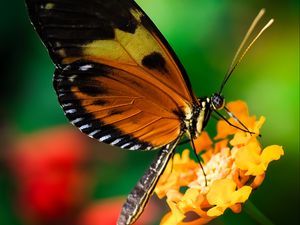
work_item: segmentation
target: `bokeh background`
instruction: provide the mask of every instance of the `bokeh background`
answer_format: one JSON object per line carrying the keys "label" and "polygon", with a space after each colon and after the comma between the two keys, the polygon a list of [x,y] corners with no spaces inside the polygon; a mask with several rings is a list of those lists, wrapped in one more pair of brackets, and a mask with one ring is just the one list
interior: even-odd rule
{"label": "bokeh background", "polygon": [[[1,1],[0,14],[1,78],[0,87],[0,225],[62,224],[103,225],[115,224],[114,220],[120,209],[124,197],[131,189],[155,156],[157,152],[128,152],[101,144],[86,137],[69,124],[64,116],[52,87],[53,66],[43,46],[30,23],[23,0]],[[267,120],[262,131],[262,145],[278,144],[284,146],[285,155],[281,160],[271,163],[264,183],[251,197],[251,201],[275,224],[298,224],[299,220],[299,4],[298,0],[274,1],[255,0],[250,1],[182,0],[137,0],[165,36],[181,60],[189,75],[197,96],[205,96],[217,91],[235,51],[252,20],[261,7],[267,9],[266,19],[274,17],[275,23],[251,49],[224,89],[224,94],[228,101],[240,99],[248,103],[251,114],[266,116]],[[154,197],[140,224],[157,224],[161,215],[167,211]],[[258,224],[245,213],[235,215],[228,210],[225,215],[209,224],[242,224]]]}

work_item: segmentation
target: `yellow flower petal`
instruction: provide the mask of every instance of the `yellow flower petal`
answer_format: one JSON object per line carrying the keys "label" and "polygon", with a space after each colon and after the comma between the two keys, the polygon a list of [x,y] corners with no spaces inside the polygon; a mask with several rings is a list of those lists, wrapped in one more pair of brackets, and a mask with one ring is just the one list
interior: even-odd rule
{"label": "yellow flower petal", "polygon": [[233,138],[230,142],[231,145],[234,146],[239,146],[247,143],[251,137],[250,134],[244,132],[240,132],[240,131],[236,133]]}
{"label": "yellow flower petal", "polygon": [[255,122],[253,127],[246,127],[251,131],[255,133],[256,134],[250,134],[245,132],[239,131],[237,131],[234,135],[233,139],[230,142],[231,145],[234,146],[238,146],[247,144],[251,139],[257,139],[255,138],[259,135],[261,126],[262,126],[265,121],[265,117],[261,116],[259,120]]}
{"label": "yellow flower petal", "polygon": [[172,189],[168,191],[167,194],[167,199],[174,202],[179,202],[182,198],[183,196],[184,195],[177,190],[174,190]]}
{"label": "yellow flower petal", "polygon": [[176,214],[178,213],[171,211],[173,212],[170,212],[164,216],[160,223],[160,225],[175,225],[180,223],[180,222],[185,218],[180,216],[179,217],[180,213]]}
{"label": "yellow flower petal", "polygon": [[260,155],[259,155],[261,151],[260,147],[257,143],[253,142],[252,142],[247,145],[243,147],[242,147],[236,151],[235,160],[237,167],[243,170],[250,170],[251,168],[252,167],[260,163]]}
{"label": "yellow flower petal", "polygon": [[202,225],[207,223],[213,219],[214,218],[208,217],[206,218],[201,218],[188,222],[182,222],[177,225]]}
{"label": "yellow flower petal", "polygon": [[207,199],[208,201],[211,205],[215,205],[215,207],[213,207],[207,211],[207,215],[212,217],[222,215],[227,208],[232,206],[236,204],[237,203],[241,203],[245,202],[248,198],[252,190],[253,189],[249,186],[244,186],[236,191],[236,186],[235,182],[229,179],[219,179],[221,180],[216,180],[212,185],[210,190],[207,195]]}
{"label": "yellow flower petal", "polygon": [[264,123],[265,123],[266,118],[263,116],[261,116],[258,121],[255,122],[253,130],[254,133],[259,134],[259,131]]}
{"label": "yellow flower petal", "polygon": [[261,154],[261,149],[258,143],[253,141],[254,142],[251,142],[247,145],[241,148],[236,152],[235,163],[237,167],[243,170],[247,171],[245,175],[251,175],[255,176],[262,175],[266,170],[269,163],[274,160],[278,160],[283,153],[283,151],[282,147],[276,145],[270,146],[264,149],[264,150]]}
{"label": "yellow flower petal", "polygon": [[170,201],[168,198],[167,203],[171,209],[171,213],[166,217],[165,217],[161,223],[161,225],[174,225],[180,223],[185,217],[184,213],[180,210],[176,203],[177,202]]}
{"label": "yellow flower petal", "polygon": [[284,153],[282,146],[275,145],[271,145],[271,146],[266,147],[263,151],[261,155],[261,159],[262,161],[265,165],[267,167],[270,162],[274,160],[278,160]]}
{"label": "yellow flower petal", "polygon": [[200,191],[197,189],[191,188],[187,190],[184,195],[180,202],[178,203],[179,207],[180,208],[184,210],[185,212],[191,209],[194,209],[200,206],[200,205],[203,200],[203,199],[200,198]]}
{"label": "yellow flower petal", "polygon": [[160,225],[171,225],[169,222],[170,219],[169,219],[172,214],[172,212],[169,212],[165,215],[164,215],[160,222]]}

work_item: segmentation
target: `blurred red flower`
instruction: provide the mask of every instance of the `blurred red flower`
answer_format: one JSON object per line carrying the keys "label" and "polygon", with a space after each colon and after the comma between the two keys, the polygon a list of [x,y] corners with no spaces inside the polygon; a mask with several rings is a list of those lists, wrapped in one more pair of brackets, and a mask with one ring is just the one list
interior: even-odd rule
{"label": "blurred red flower", "polygon": [[[27,135],[17,140],[15,144],[8,149],[7,159],[8,165],[17,186],[17,192],[15,199],[17,211],[25,224],[34,225],[115,225],[125,199],[126,198],[113,198],[90,203],[89,195],[93,180],[93,155],[87,137],[74,129],[63,127],[57,127]],[[135,224],[140,225],[152,224],[153,220],[158,217],[159,209],[152,200],[142,216]]]}
{"label": "blurred red flower", "polygon": [[30,224],[60,224],[69,225],[74,224],[74,218],[76,218],[80,209],[88,201],[88,191],[91,185],[91,172],[90,168],[91,162],[90,152],[88,146],[87,138],[76,130],[63,127],[58,127],[40,132],[21,138],[10,150],[8,156],[8,162],[17,184],[16,205],[21,216]]}
{"label": "blurred red flower", "polygon": [[[78,225],[115,225],[121,210],[121,207],[125,201],[125,198],[110,198],[112,199],[102,200],[94,203],[87,207],[85,211],[81,214],[79,218]],[[133,225],[148,225],[153,223],[158,217],[159,212],[159,208],[155,201],[150,201],[146,207],[144,212],[138,220]]]}

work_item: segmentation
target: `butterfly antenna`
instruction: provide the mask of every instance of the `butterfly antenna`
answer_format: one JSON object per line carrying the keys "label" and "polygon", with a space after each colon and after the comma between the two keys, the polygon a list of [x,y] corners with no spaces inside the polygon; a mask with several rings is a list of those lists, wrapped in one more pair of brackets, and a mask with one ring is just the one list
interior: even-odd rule
{"label": "butterfly antenna", "polygon": [[191,139],[192,146],[194,151],[194,153],[200,166],[204,176],[205,180],[205,186],[207,186],[207,181],[206,174],[204,170],[203,166],[200,159],[199,158],[198,154],[197,154],[195,146],[194,141],[195,140]]}
{"label": "butterfly antenna", "polygon": [[269,21],[260,31],[254,38],[247,47],[241,55],[240,54],[250,36],[258,23],[264,14],[265,13],[265,9],[261,9],[260,11],[253,21],[249,28],[240,45],[236,53],[235,54],[231,64],[222,82],[220,89],[219,94],[221,93],[226,83],[232,74],[236,67],[237,67],[244,57],[249,50],[256,41],[268,27],[272,26],[271,25],[274,21],[274,19],[269,20]]}

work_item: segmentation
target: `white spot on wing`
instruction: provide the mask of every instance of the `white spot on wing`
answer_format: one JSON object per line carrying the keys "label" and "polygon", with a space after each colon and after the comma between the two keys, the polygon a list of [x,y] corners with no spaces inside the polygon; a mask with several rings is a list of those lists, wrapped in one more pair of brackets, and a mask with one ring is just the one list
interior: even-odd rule
{"label": "white spot on wing", "polygon": [[74,109],[68,109],[70,110],[66,110],[65,113],[68,114],[72,114],[76,112],[78,110]]}
{"label": "white spot on wing", "polygon": [[92,68],[92,65],[88,64],[90,65],[85,65],[80,67],[79,70],[83,71],[87,71],[87,70]]}
{"label": "white spot on wing", "polygon": [[123,138],[118,138],[112,142],[111,141],[111,145],[115,145],[120,142]]}
{"label": "white spot on wing", "polygon": [[[69,65],[68,65],[64,68],[64,70],[68,70],[72,67]],[[62,76],[61,75],[61,77],[62,77]]]}
{"label": "white spot on wing", "polygon": [[124,148],[130,145],[132,143],[129,142],[124,144],[120,147],[123,148]]}
{"label": "white spot on wing", "polygon": [[74,120],[70,122],[73,124],[77,123],[83,120],[83,118],[77,118]]}
{"label": "white spot on wing", "polygon": [[96,133],[100,132],[100,130],[95,130],[93,131],[89,134],[88,135],[89,137],[93,137]]}
{"label": "white spot on wing", "polygon": [[133,146],[129,149],[132,150],[138,150],[140,148],[141,144],[137,144]]}
{"label": "white spot on wing", "polygon": [[88,128],[92,127],[91,126],[90,124],[84,124],[86,125],[82,125],[82,126],[78,128],[81,130]]}
{"label": "white spot on wing", "polygon": [[63,89],[58,89],[58,93],[59,91],[61,93],[66,91]]}
{"label": "white spot on wing", "polygon": [[78,75],[73,75],[68,78],[68,79],[70,82],[74,82],[74,80],[77,76]]}
{"label": "white spot on wing", "polygon": [[110,138],[112,136],[109,134],[104,136],[100,138],[99,137],[99,141],[101,141],[101,142]]}
{"label": "white spot on wing", "polygon": [[62,104],[62,107],[65,107],[72,106],[72,103],[65,103],[67,104]]}

